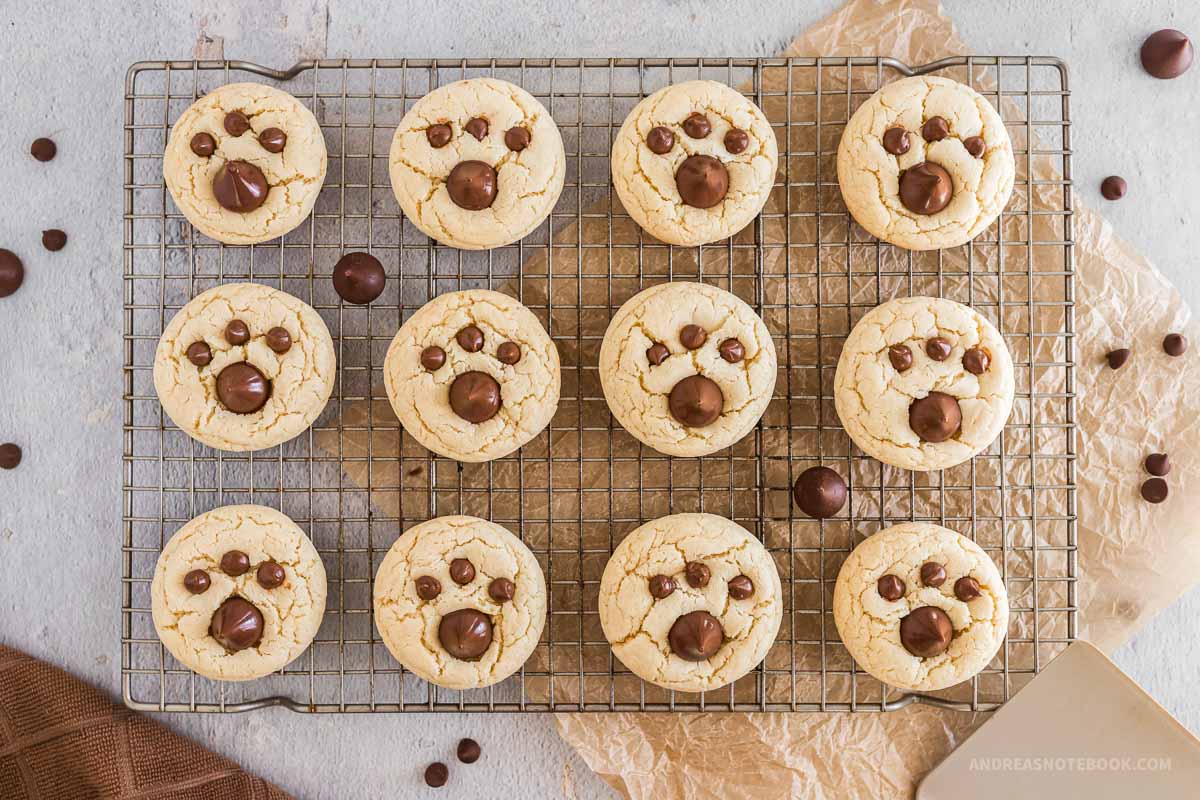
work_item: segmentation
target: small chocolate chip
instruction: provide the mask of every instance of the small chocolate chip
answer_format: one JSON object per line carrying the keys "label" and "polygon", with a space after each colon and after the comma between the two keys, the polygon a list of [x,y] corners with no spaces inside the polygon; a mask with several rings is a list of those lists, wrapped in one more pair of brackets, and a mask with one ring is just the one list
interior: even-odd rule
{"label": "small chocolate chip", "polygon": [[877,590],[880,596],[886,600],[894,602],[902,597],[906,590],[906,586],[903,580],[897,576],[892,574],[886,574],[878,579],[877,584]]}
{"label": "small chocolate chip", "polygon": [[1121,368],[1128,360],[1131,354],[1131,350],[1127,348],[1120,348],[1108,352],[1105,357],[1107,364],[1110,368],[1115,370]]}
{"label": "small chocolate chip", "polygon": [[1142,484],[1140,492],[1143,499],[1150,503],[1156,504],[1164,501],[1168,495],[1168,486],[1164,479],[1160,477],[1153,477],[1148,479]]}
{"label": "small chocolate chip", "polygon": [[30,152],[33,157],[40,162],[47,162],[51,160],[55,157],[57,150],[55,142],[48,138],[42,137],[34,140],[31,146]]}
{"label": "small chocolate chip", "polygon": [[980,158],[986,150],[986,144],[982,137],[974,136],[966,139],[963,143],[965,148],[970,155],[976,158]]}
{"label": "small chocolate chip", "polygon": [[443,786],[448,782],[449,772],[447,765],[441,762],[435,762],[428,765],[424,772],[424,779],[427,785],[432,788],[438,788]]}
{"label": "small chocolate chip", "polygon": [[986,350],[978,347],[972,347],[963,354],[963,364],[965,369],[969,372],[976,375],[981,375],[987,370],[990,363],[990,357]]}
{"label": "small chocolate chip", "polygon": [[226,114],[223,121],[223,126],[228,133],[234,137],[239,137],[248,131],[251,127],[247,116],[242,111],[231,111]]}
{"label": "small chocolate chip", "polygon": [[441,584],[436,578],[426,575],[416,577],[415,582],[416,591],[421,600],[430,601],[436,598],[441,593]]}
{"label": "small chocolate chip", "polygon": [[65,232],[59,229],[43,230],[41,240],[44,248],[49,251],[54,252],[62,250],[65,246],[67,242],[67,236]]}
{"label": "small chocolate chip", "polygon": [[470,119],[464,127],[465,131],[473,136],[479,142],[488,134],[489,128],[488,120],[478,117]]}
{"label": "small chocolate chip", "polygon": [[844,505],[847,498],[847,487],[842,477],[833,469],[823,466],[816,466],[804,470],[797,478],[792,488],[793,501],[808,516],[818,519],[830,518],[837,514]]}
{"label": "small chocolate chip", "polygon": [[1146,471],[1153,476],[1161,477],[1165,476],[1170,472],[1171,466],[1168,455],[1164,453],[1152,453],[1146,457],[1144,464]]}
{"label": "small chocolate chip", "polygon": [[238,319],[234,319],[229,322],[224,331],[224,337],[226,341],[233,345],[242,345],[246,343],[250,340],[250,332],[246,323]]}
{"label": "small chocolate chip", "polygon": [[663,599],[671,595],[676,589],[676,585],[674,580],[668,576],[662,574],[658,574],[649,579],[649,591],[652,596],[657,599]]}
{"label": "small chocolate chip", "polygon": [[647,147],[654,153],[661,155],[670,151],[673,147],[675,140],[674,133],[668,128],[661,126],[656,126],[649,131],[646,138]]}
{"label": "small chocolate chip", "polygon": [[488,590],[489,597],[497,603],[504,603],[512,600],[515,594],[515,585],[512,580],[505,578],[496,578],[489,583]]}
{"label": "small chocolate chip", "polygon": [[955,597],[962,602],[968,602],[981,596],[982,593],[978,582],[973,577],[965,576],[956,580],[953,589]]}
{"label": "small chocolate chip", "polygon": [[522,126],[516,126],[506,131],[504,138],[505,143],[509,150],[516,152],[522,151],[528,147],[531,141],[531,135],[528,129]]}
{"label": "small chocolate chip", "polygon": [[711,131],[711,124],[705,115],[699,112],[695,112],[687,117],[682,124],[683,129],[688,136],[694,139],[701,139],[707,137]]}
{"label": "small chocolate chip", "polygon": [[483,347],[484,343],[484,336],[481,330],[477,326],[471,325],[460,330],[456,335],[456,340],[460,347],[467,352],[472,353],[480,351]]}
{"label": "small chocolate chip", "polygon": [[1113,175],[1103,179],[1100,189],[1102,196],[1106,199],[1112,201],[1118,200],[1124,197],[1127,191],[1127,183],[1122,177]]}
{"label": "small chocolate chip", "polygon": [[1163,339],[1162,346],[1164,352],[1173,357],[1181,356],[1187,349],[1187,340],[1182,334],[1176,333],[1170,333]]}
{"label": "small chocolate chip", "polygon": [[23,282],[24,271],[23,264],[17,255],[6,249],[0,249],[0,297],[8,297],[17,291]]}
{"label": "small chocolate chip", "polygon": [[226,574],[235,577],[242,575],[250,569],[250,561],[249,557],[245,552],[238,550],[231,550],[224,553],[221,557],[219,564],[222,571]]}
{"label": "small chocolate chip", "polygon": [[729,596],[736,600],[745,600],[754,595],[754,585],[751,579],[745,575],[738,575],[728,581],[727,585]]}
{"label": "small chocolate chip", "polygon": [[14,469],[20,464],[22,457],[22,450],[16,443],[5,443],[0,445],[0,468],[8,470]]}
{"label": "small chocolate chip", "polygon": [[208,365],[212,360],[212,356],[211,349],[207,343],[203,341],[197,341],[189,345],[186,351],[186,355],[189,361],[194,365],[198,367],[202,367]]}
{"label": "small chocolate chip", "polygon": [[475,763],[481,757],[481,747],[474,739],[468,738],[462,738],[458,744],[456,752],[457,757],[460,762],[467,764]]}
{"label": "small chocolate chip", "polygon": [[707,340],[707,332],[700,326],[693,324],[688,324],[683,327],[680,332],[680,340],[682,345],[689,350],[695,350],[702,346]]}
{"label": "small chocolate chip", "polygon": [[718,352],[723,359],[730,363],[737,363],[743,360],[745,355],[745,349],[741,342],[735,338],[730,338],[721,342],[718,348]]}
{"label": "small chocolate chip", "polygon": [[913,357],[911,349],[907,346],[898,344],[889,347],[888,355],[891,365],[899,372],[903,372],[911,368],[913,361]]}
{"label": "small chocolate chip", "polygon": [[209,575],[204,569],[195,569],[188,572],[184,578],[183,585],[188,592],[194,595],[204,593],[211,586],[211,580]]}
{"label": "small chocolate chip", "polygon": [[476,570],[472,563],[467,558],[454,558],[450,565],[450,576],[458,585],[465,585],[471,582],[476,576]]}
{"label": "small chocolate chip", "polygon": [[280,586],[286,581],[286,576],[284,568],[274,561],[268,561],[259,565],[256,571],[256,579],[259,585],[266,589],[272,589]]}
{"label": "small chocolate chip", "polygon": [[700,562],[688,562],[685,566],[685,576],[688,583],[692,588],[703,588],[707,586],[711,577],[711,571],[708,566]]}
{"label": "small chocolate chip", "polygon": [[259,134],[258,140],[261,146],[268,152],[276,154],[282,152],[285,148],[288,138],[286,133],[278,127],[271,127],[264,130]]}
{"label": "small chocolate chip", "polygon": [[433,372],[441,368],[446,362],[446,352],[440,347],[435,345],[424,348],[420,355],[420,362],[423,368],[430,372]]}
{"label": "small chocolate chip", "polygon": [[724,134],[723,143],[727,152],[734,155],[739,154],[746,150],[749,145],[749,136],[746,131],[736,128],[732,128]]}
{"label": "small chocolate chip", "polygon": [[210,134],[205,132],[201,132],[194,135],[189,142],[189,146],[192,152],[197,156],[203,158],[208,158],[215,152],[216,144],[214,137]]}
{"label": "small chocolate chip", "polygon": [[519,362],[521,358],[521,349],[515,342],[503,342],[497,349],[497,359],[501,362],[508,365],[513,365]]}
{"label": "small chocolate chip", "polygon": [[882,140],[884,149],[889,153],[893,155],[902,155],[908,152],[911,146],[908,133],[903,127],[893,127],[886,130]]}
{"label": "small chocolate chip", "polygon": [[927,142],[934,142],[939,141],[945,138],[949,135],[949,125],[946,119],[940,116],[934,116],[924,123],[921,130],[922,138]]}
{"label": "small chocolate chip", "polygon": [[664,345],[660,343],[655,343],[646,350],[646,356],[650,365],[655,366],[661,365],[670,355],[668,348]]}
{"label": "small chocolate chip", "polygon": [[436,149],[443,147],[448,144],[452,137],[452,130],[449,124],[445,123],[437,123],[426,128],[425,132],[427,140],[432,147]]}
{"label": "small chocolate chip", "polygon": [[947,575],[944,566],[935,562],[925,562],[920,569],[920,578],[924,586],[936,588],[944,584],[947,578]]}
{"label": "small chocolate chip", "polygon": [[925,345],[925,350],[930,359],[937,361],[945,361],[950,355],[952,350],[952,346],[948,340],[939,336],[930,338]]}
{"label": "small chocolate chip", "polygon": [[266,335],[265,340],[269,348],[277,354],[282,354],[288,352],[292,345],[292,340],[289,332],[284,328],[280,326],[270,328]]}

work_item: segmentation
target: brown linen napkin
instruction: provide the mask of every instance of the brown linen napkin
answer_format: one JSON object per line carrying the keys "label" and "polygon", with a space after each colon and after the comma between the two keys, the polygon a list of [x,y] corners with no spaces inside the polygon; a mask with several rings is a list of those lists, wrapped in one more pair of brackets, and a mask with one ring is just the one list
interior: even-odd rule
{"label": "brown linen napkin", "polygon": [[7,800],[78,800],[92,798],[199,800],[285,800],[290,796],[263,780],[247,773],[231,761],[173,733],[151,719],[113,703],[106,695],[59,669],[0,644],[0,798]]}

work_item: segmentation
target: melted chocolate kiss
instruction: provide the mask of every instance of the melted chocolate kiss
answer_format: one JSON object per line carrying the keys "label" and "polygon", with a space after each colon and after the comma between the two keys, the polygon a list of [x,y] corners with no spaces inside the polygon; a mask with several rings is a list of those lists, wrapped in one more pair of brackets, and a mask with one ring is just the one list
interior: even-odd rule
{"label": "melted chocolate kiss", "polygon": [[725,198],[729,184],[729,176],[726,167],[717,159],[707,155],[691,155],[684,161],[676,172],[675,179],[680,196],[685,204],[698,208],[710,208],[718,204]]}
{"label": "melted chocolate kiss", "polygon": [[262,408],[270,397],[271,384],[262,372],[252,365],[245,361],[227,365],[217,376],[217,395],[223,406],[234,413],[245,414],[253,413]]}
{"label": "melted chocolate kiss", "polygon": [[962,418],[958,401],[952,396],[939,392],[932,392],[927,396],[911,402],[909,413],[909,422],[912,429],[922,441],[938,443],[948,440],[960,430]]}
{"label": "melted chocolate kiss", "polygon": [[669,409],[673,417],[681,423],[689,427],[701,427],[711,424],[719,418],[723,409],[724,398],[721,390],[715,382],[705,376],[693,375],[676,384],[669,394],[668,401]]}
{"label": "melted chocolate kiss", "polygon": [[234,212],[247,213],[255,210],[261,206],[267,197],[270,187],[262,171],[256,166],[248,162],[236,160],[223,164],[214,177],[212,186],[214,195],[220,205],[226,209]]}
{"label": "melted chocolate kiss", "polygon": [[949,204],[953,191],[953,183],[950,175],[942,166],[928,162],[923,162],[906,170],[900,178],[899,193],[903,205],[912,212],[924,215],[934,214],[944,209]]}
{"label": "melted chocolate kiss", "polygon": [[678,618],[671,627],[667,637],[672,652],[684,660],[695,662],[706,660],[714,656],[723,643],[724,637],[723,629],[719,621],[711,614],[705,611],[693,611]]}
{"label": "melted chocolate kiss", "polygon": [[461,418],[476,424],[489,420],[498,412],[502,404],[501,390],[497,381],[485,372],[469,371],[455,378],[450,389],[450,404],[453,411]]}
{"label": "melted chocolate kiss", "polygon": [[482,210],[491,206],[497,194],[497,174],[493,167],[481,161],[470,160],[461,162],[452,169],[446,181],[447,191],[452,201],[458,206],[467,210]]}
{"label": "melted chocolate kiss", "polygon": [[463,660],[475,660],[482,656],[491,645],[493,637],[493,627],[490,618],[481,612],[474,609],[461,609],[444,615],[438,629],[439,640],[445,650],[453,656]]}
{"label": "melted chocolate kiss", "polygon": [[215,611],[212,617],[209,631],[213,638],[227,650],[235,652],[257,646],[263,635],[264,622],[261,612],[253,605],[241,597],[234,596],[228,599]]}
{"label": "melted chocolate kiss", "polygon": [[901,642],[907,651],[918,657],[927,658],[941,654],[947,650],[953,637],[953,624],[945,612],[938,608],[924,605],[912,611],[901,620],[900,627]]}

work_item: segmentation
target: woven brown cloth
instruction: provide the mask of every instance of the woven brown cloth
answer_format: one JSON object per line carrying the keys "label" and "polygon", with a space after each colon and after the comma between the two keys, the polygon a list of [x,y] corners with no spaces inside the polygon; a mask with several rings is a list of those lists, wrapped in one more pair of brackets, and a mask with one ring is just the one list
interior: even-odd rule
{"label": "woven brown cloth", "polygon": [[113,703],[103,693],[64,672],[13,649],[0,644],[0,797],[4,800],[79,800],[93,798],[200,800],[285,800],[290,796],[265,781],[247,773],[231,761],[173,733],[152,720]]}

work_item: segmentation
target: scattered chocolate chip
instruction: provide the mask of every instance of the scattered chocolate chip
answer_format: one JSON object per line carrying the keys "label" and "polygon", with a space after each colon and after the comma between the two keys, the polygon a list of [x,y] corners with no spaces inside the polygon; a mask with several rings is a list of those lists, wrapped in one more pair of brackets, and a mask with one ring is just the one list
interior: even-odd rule
{"label": "scattered chocolate chip", "polygon": [[937,361],[944,361],[950,356],[952,349],[951,343],[946,339],[942,337],[932,337],[925,343],[925,350],[930,359]]}
{"label": "scattered chocolate chip", "polygon": [[694,139],[701,139],[707,137],[711,131],[711,124],[705,115],[699,112],[695,112],[688,116],[682,123],[682,128],[688,136]]}
{"label": "scattered chocolate chip", "polygon": [[441,593],[441,584],[436,578],[426,575],[416,577],[415,582],[416,591],[421,600],[430,601],[436,598]]}
{"label": "scattered chocolate chip", "polygon": [[248,342],[251,338],[248,325],[243,321],[239,319],[234,319],[229,322],[224,330],[224,337],[231,345],[242,345]]}
{"label": "scattered chocolate chip", "polygon": [[201,132],[194,135],[189,142],[189,146],[192,152],[197,156],[203,158],[208,158],[215,152],[216,144],[214,137],[210,134],[205,132]]}
{"label": "scattered chocolate chip", "polygon": [[245,161],[234,160],[227,162],[220,167],[214,177],[212,186],[214,195],[220,205],[227,210],[240,213],[246,213],[254,211],[264,203],[270,188],[265,176],[257,166]]}
{"label": "scattered chocolate chip", "polygon": [[451,578],[459,585],[465,585],[471,582],[476,576],[476,571],[469,559],[463,558],[454,558],[451,563],[449,570]]}
{"label": "scattered chocolate chip", "polygon": [[224,553],[221,557],[219,564],[222,571],[226,574],[235,577],[240,576],[249,570],[250,566],[249,556],[245,552],[238,550],[231,550]]}
{"label": "scattered chocolate chip", "polygon": [[51,160],[56,156],[57,148],[55,142],[48,138],[42,137],[34,140],[31,146],[30,152],[33,157],[40,162],[47,162]]}
{"label": "scattered chocolate chip", "polygon": [[949,135],[949,125],[946,119],[940,116],[934,116],[924,123],[921,130],[922,138],[928,142],[934,142],[939,141],[945,138]]}
{"label": "scattered chocolate chip", "polygon": [[481,141],[487,134],[489,130],[489,125],[486,119],[478,117],[470,119],[464,127],[465,131],[473,136],[477,141]]}
{"label": "scattered chocolate chip", "polygon": [[1146,480],[1142,485],[1140,490],[1142,498],[1150,503],[1157,504],[1165,501],[1168,495],[1168,484],[1160,477],[1153,477]]}
{"label": "scattered chocolate chip", "polygon": [[932,392],[925,397],[915,400],[910,404],[909,415],[909,425],[922,441],[937,443],[948,440],[961,429],[961,411],[957,399],[950,395],[939,392]]}
{"label": "scattered chocolate chip", "polygon": [[749,145],[749,136],[746,131],[736,128],[732,128],[724,134],[723,143],[725,148],[728,153],[735,155],[739,154],[746,150]]}
{"label": "scattered chocolate chip", "polygon": [[284,328],[280,326],[270,328],[265,337],[266,343],[271,350],[278,354],[284,354],[292,347],[292,340],[289,332]]}
{"label": "scattered chocolate chip", "polygon": [[695,662],[707,660],[717,653],[724,641],[724,634],[721,624],[713,615],[706,611],[693,611],[678,618],[673,624],[668,633],[668,643],[673,653],[684,660]]}
{"label": "scattered chocolate chip", "polygon": [[446,181],[447,191],[452,201],[461,208],[468,210],[482,210],[491,206],[497,194],[497,175],[495,169],[487,163],[476,160],[469,160],[458,163],[451,171]]}
{"label": "scattered chocolate chip", "polygon": [[209,632],[225,649],[234,652],[257,646],[262,637],[264,626],[262,614],[257,608],[243,598],[235,596],[224,601],[214,613],[211,620]]}
{"label": "scattered chocolate chip", "polygon": [[905,345],[897,345],[889,346],[888,357],[891,364],[898,372],[903,372],[911,368],[913,361],[913,357],[911,349]]}
{"label": "scattered chocolate chip", "polygon": [[481,757],[481,747],[476,741],[470,738],[462,738],[458,744],[456,752],[457,757],[460,762],[467,764],[475,763]]}
{"label": "scattered chocolate chip", "polygon": [[423,349],[420,355],[420,362],[423,368],[428,371],[433,372],[441,368],[446,363],[446,353],[441,347],[435,346],[430,346]]}
{"label": "scattered chocolate chip", "polygon": [[484,347],[484,336],[481,330],[477,326],[471,325],[463,328],[456,333],[456,341],[463,350],[469,353],[479,352]]}
{"label": "scattered chocolate chip", "polygon": [[727,587],[729,596],[736,600],[745,600],[754,595],[754,585],[751,579],[745,575],[738,575],[728,581]]}
{"label": "scattered chocolate chip", "polygon": [[186,351],[186,355],[189,361],[194,365],[198,367],[202,367],[208,365],[212,360],[212,356],[211,349],[207,343],[203,341],[196,341],[189,345]]}
{"label": "scattered chocolate chip", "polygon": [[186,574],[184,578],[183,584],[186,590],[193,595],[205,593],[211,584],[211,579],[207,571],[200,569],[193,569]]}
{"label": "scattered chocolate chip", "polygon": [[925,562],[920,569],[920,578],[923,585],[929,587],[937,588],[943,585],[947,578],[946,570],[943,565],[935,562]]}
{"label": "scattered chocolate chip", "polygon": [[513,365],[519,362],[521,358],[521,349],[515,342],[503,342],[497,349],[497,359],[502,363],[509,365]]}
{"label": "scattered chocolate chip", "polygon": [[823,466],[816,466],[804,470],[797,478],[792,488],[793,501],[804,513],[813,518],[822,519],[833,517],[844,505],[847,498],[847,487],[842,477],[833,469]]}
{"label": "scattered chocolate chip", "polygon": [[990,364],[990,357],[988,353],[985,349],[977,347],[971,347],[963,355],[963,364],[965,369],[972,374],[979,375],[983,374],[988,368]]}
{"label": "scattered chocolate chip", "polygon": [[729,178],[727,169],[719,160],[707,155],[689,155],[675,173],[675,179],[680,196],[684,203],[695,208],[711,208],[723,200],[728,190]]}
{"label": "scattered chocolate chip", "polygon": [[699,375],[692,375],[678,382],[672,389],[668,397],[668,407],[673,417],[679,422],[688,427],[704,427],[714,422],[720,417],[724,403],[724,396],[719,386],[709,378]]}
{"label": "scattered chocolate chip", "polygon": [[655,366],[661,365],[670,355],[668,348],[664,345],[660,343],[655,343],[646,350],[646,356],[650,365]]}
{"label": "scattered chocolate chip", "polygon": [[1118,369],[1124,365],[1128,360],[1131,354],[1131,350],[1127,348],[1120,348],[1108,352],[1105,357],[1108,365],[1111,369]]}
{"label": "scattered chocolate chip", "polygon": [[1171,466],[1168,455],[1164,453],[1152,453],[1146,457],[1144,464],[1146,470],[1149,474],[1159,477],[1165,476],[1170,472]]}
{"label": "scattered chocolate chip", "polygon": [[275,127],[271,127],[264,130],[259,134],[258,139],[261,146],[268,152],[277,154],[284,150],[288,139],[287,134],[279,128]]}
{"label": "scattered chocolate chip", "polygon": [[65,247],[67,240],[67,236],[65,232],[59,229],[49,229],[42,231],[41,240],[44,248],[49,251],[54,252],[60,251]]}
{"label": "scattered chocolate chip", "polygon": [[672,594],[676,589],[676,585],[674,580],[667,575],[659,574],[652,577],[649,581],[649,591],[652,596],[657,599],[664,599]]}
{"label": "scattered chocolate chip", "polygon": [[743,360],[745,355],[745,349],[741,342],[735,338],[730,338],[721,342],[718,348],[718,352],[723,359],[730,363],[737,363]]}
{"label": "scattered chocolate chip", "polygon": [[476,424],[484,422],[493,417],[499,410],[502,404],[501,391],[499,384],[491,375],[477,371],[469,371],[456,377],[450,387],[450,404],[453,411],[461,418]]}
{"label": "scattered chocolate chip", "polygon": [[953,637],[953,624],[945,612],[938,608],[929,606],[923,606],[912,611],[901,620],[900,627],[901,642],[907,651],[916,656],[923,658],[933,657],[947,650]]}
{"label": "scattered chocolate chip", "polygon": [[1100,188],[1101,195],[1106,199],[1112,201],[1118,200],[1124,197],[1127,191],[1127,183],[1122,177],[1113,175],[1105,178],[1102,182]]}
{"label": "scattered chocolate chip", "polygon": [[342,256],[334,267],[332,279],[335,290],[342,299],[352,304],[365,305],[377,299],[383,292],[386,282],[386,277],[382,265],[377,258],[367,252],[351,252]]}
{"label": "scattered chocolate chip", "polygon": [[688,324],[683,327],[680,332],[680,340],[684,347],[690,350],[695,350],[702,346],[707,340],[707,332],[700,326],[693,324]]}
{"label": "scattered chocolate chip", "polygon": [[968,602],[981,596],[982,592],[977,580],[969,576],[965,576],[956,580],[953,589],[955,597],[962,602]]}
{"label": "scattered chocolate chip", "polygon": [[23,282],[24,271],[22,261],[12,252],[5,249],[0,249],[0,297],[7,297],[16,292]]}
{"label": "scattered chocolate chip", "polygon": [[4,469],[9,470],[14,469],[20,464],[22,457],[22,450],[16,443],[5,443],[0,445],[0,469]]}
{"label": "scattered chocolate chip", "polygon": [[504,603],[512,600],[515,594],[515,585],[512,580],[505,578],[496,578],[489,583],[488,590],[489,597],[497,603]]}
{"label": "scattered chocolate chip", "polygon": [[1164,352],[1173,357],[1181,356],[1187,349],[1187,340],[1182,334],[1174,333],[1170,333],[1163,339],[1162,346]]}
{"label": "scattered chocolate chip", "polygon": [[482,656],[489,648],[493,639],[493,626],[489,617],[478,610],[466,608],[455,611],[443,616],[438,631],[439,640],[443,647],[450,655],[463,660],[475,660]]}
{"label": "scattered chocolate chip", "polygon": [[286,574],[284,568],[279,564],[273,561],[268,561],[259,565],[256,571],[256,580],[260,586],[266,589],[273,589],[282,585],[286,579]]}
{"label": "scattered chocolate chip", "polygon": [[1181,75],[1189,69],[1193,60],[1194,53],[1192,44],[1186,35],[1176,29],[1162,29],[1150,35],[1144,42],[1140,51],[1141,62],[1146,72],[1159,79],[1172,79]]}
{"label": "scattered chocolate chip", "polygon": [[438,149],[448,144],[452,137],[452,130],[449,124],[445,123],[437,123],[426,128],[425,132],[427,140],[433,148]]}
{"label": "scattered chocolate chip", "polygon": [[232,137],[239,137],[249,130],[251,126],[248,118],[243,112],[235,110],[227,113],[224,118],[223,123],[224,128]]}
{"label": "scattered chocolate chip", "polygon": [[903,205],[915,214],[931,215],[941,211],[948,206],[953,192],[953,182],[949,173],[940,165],[928,162],[923,162],[904,171],[900,177],[899,194]]}
{"label": "scattered chocolate chip", "polygon": [[897,576],[892,574],[886,574],[878,579],[877,584],[877,590],[880,596],[886,600],[894,602],[902,597],[906,590],[906,586],[903,580]]}
{"label": "scattered chocolate chip", "polygon": [[908,133],[903,127],[893,127],[886,130],[882,140],[884,149],[889,153],[893,155],[902,155],[908,152],[911,146]]}
{"label": "scattered chocolate chip", "polygon": [[980,158],[986,150],[986,144],[983,138],[979,136],[974,136],[966,139],[963,143],[965,148],[970,155],[976,158]]}
{"label": "scattered chocolate chip", "polygon": [[424,779],[427,785],[432,788],[439,788],[445,785],[448,780],[449,772],[447,765],[441,762],[435,762],[428,765],[424,772]]}
{"label": "scattered chocolate chip", "polygon": [[254,413],[265,405],[270,396],[271,388],[270,382],[258,368],[244,361],[231,364],[223,368],[217,377],[217,395],[223,406],[231,412],[242,414]]}
{"label": "scattered chocolate chip", "polygon": [[516,152],[522,151],[528,147],[531,141],[531,135],[528,129],[522,126],[516,126],[506,131],[504,138],[505,143],[509,150]]}
{"label": "scattered chocolate chip", "polygon": [[670,151],[673,147],[675,139],[674,134],[670,129],[662,126],[656,126],[649,131],[646,138],[647,147],[655,154],[664,154]]}
{"label": "scattered chocolate chip", "polygon": [[711,578],[711,571],[709,567],[701,562],[692,561],[685,564],[685,577],[689,585],[693,588],[703,588],[707,586]]}

